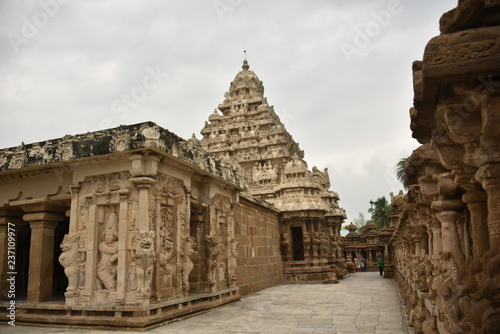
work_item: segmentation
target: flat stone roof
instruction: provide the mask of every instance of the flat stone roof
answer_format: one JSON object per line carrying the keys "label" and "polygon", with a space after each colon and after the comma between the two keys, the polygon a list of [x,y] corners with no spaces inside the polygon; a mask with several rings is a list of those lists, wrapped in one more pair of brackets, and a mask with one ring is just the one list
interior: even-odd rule
{"label": "flat stone roof", "polygon": [[109,155],[119,152],[131,152],[146,149],[150,149],[162,153],[167,153],[195,167],[235,185],[237,187],[243,189],[245,185],[243,176],[239,174],[235,167],[223,161],[199,147],[152,122],[145,122],[131,125],[122,125],[118,127],[75,135],[67,135],[61,138],[47,140],[4,149],[0,149],[0,173],[8,171],[12,172],[26,168],[40,166],[46,167],[63,162],[69,162],[85,158]]}

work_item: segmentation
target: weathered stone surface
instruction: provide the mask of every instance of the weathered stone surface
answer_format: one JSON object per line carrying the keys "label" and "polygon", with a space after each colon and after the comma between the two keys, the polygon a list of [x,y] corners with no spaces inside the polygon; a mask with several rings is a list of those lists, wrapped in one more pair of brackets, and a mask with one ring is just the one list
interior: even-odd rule
{"label": "weathered stone surface", "polygon": [[409,193],[393,199],[393,203],[402,202],[397,208],[398,216],[390,243],[394,253],[396,276],[410,324],[419,333],[496,333],[500,319],[499,305],[494,290],[499,289],[498,270],[500,239],[499,189],[500,179],[500,135],[498,131],[500,116],[500,21],[498,1],[460,0],[457,8],[443,15],[441,22],[441,35],[432,39],[426,47],[423,62],[414,62],[414,108],[410,111],[412,135],[422,144],[407,160],[406,173],[409,185]]}

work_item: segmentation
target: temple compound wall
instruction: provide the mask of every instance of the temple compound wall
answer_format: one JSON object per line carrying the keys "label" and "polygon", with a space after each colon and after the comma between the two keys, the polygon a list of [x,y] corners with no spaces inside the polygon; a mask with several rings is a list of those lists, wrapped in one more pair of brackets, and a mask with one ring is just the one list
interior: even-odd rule
{"label": "temple compound wall", "polygon": [[[10,302],[8,277],[15,276],[16,322],[108,326],[121,328],[146,327],[169,319],[220,305],[239,299],[242,295],[282,283],[281,253],[277,211],[270,205],[253,198],[250,194],[240,195],[244,185],[236,169],[151,122],[139,124],[25,145],[0,151],[0,299],[2,321],[8,320],[5,312]],[[8,236],[15,236],[15,250],[8,242]]]}
{"label": "temple compound wall", "polygon": [[500,1],[469,0],[460,1],[457,8],[443,15],[440,24],[441,34],[430,41],[425,49],[423,60],[413,63],[414,95],[414,108],[410,110],[412,135],[422,144],[407,160],[405,170],[409,186],[408,194],[393,197],[395,232],[390,241],[396,268],[396,276],[404,302],[409,322],[417,333],[498,333],[500,324],[500,77]]}

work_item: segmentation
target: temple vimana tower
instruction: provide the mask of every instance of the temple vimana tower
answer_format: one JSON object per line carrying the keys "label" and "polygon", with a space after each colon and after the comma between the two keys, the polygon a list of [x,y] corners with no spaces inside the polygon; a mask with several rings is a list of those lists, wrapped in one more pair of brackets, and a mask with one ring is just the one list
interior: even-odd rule
{"label": "temple vimana tower", "polygon": [[343,277],[346,273],[338,230],[346,217],[345,213],[338,205],[339,196],[330,189],[330,181],[327,169],[321,171],[314,167],[310,170],[303,159],[304,153],[288,132],[264,96],[264,85],[250,68],[246,59],[241,70],[232,81],[223,101],[209,118],[201,132],[203,137],[199,143],[202,148],[224,160],[235,162],[242,173],[247,186],[248,193],[273,205],[280,213],[280,230],[284,264],[285,282],[302,281],[321,281],[326,274],[329,279],[336,280],[335,276]]}
{"label": "temple vimana tower", "polygon": [[375,269],[377,256],[385,256],[385,278],[396,278],[408,323],[416,333],[434,334],[499,333],[500,323],[500,0],[460,0],[457,7],[441,16],[440,35],[432,39],[425,48],[422,60],[413,62],[414,101],[409,116],[410,130],[421,146],[408,157],[405,168],[408,192],[391,195],[392,208],[389,225],[378,231],[374,223],[367,224],[362,234],[351,223],[347,237],[340,237],[339,230],[346,217],[331,186],[328,171],[308,166],[301,150],[264,96],[264,86],[246,60],[219,104],[201,130],[202,137],[185,140],[154,123],[146,122],[0,149],[0,323],[8,321],[14,312],[17,324],[73,325],[142,330],[176,318],[232,302],[250,293],[281,284],[309,282],[336,283],[339,290],[353,268],[352,258],[362,256],[368,260],[368,270]]}

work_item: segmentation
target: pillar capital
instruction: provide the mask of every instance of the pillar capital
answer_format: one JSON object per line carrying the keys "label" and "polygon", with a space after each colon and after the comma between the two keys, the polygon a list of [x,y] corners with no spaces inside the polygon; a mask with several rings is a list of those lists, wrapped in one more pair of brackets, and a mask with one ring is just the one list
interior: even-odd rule
{"label": "pillar capital", "polygon": [[480,167],[477,171],[475,175],[476,179],[482,184],[485,189],[489,187],[500,186],[500,163],[496,164],[487,164]]}
{"label": "pillar capital", "polygon": [[487,198],[487,194],[485,191],[481,190],[478,190],[474,191],[467,192],[462,196],[462,200],[467,204],[469,204],[481,202],[486,202]]}
{"label": "pillar capital", "polygon": [[23,211],[27,213],[42,212],[48,212],[63,213],[67,211],[68,205],[61,201],[57,201],[44,198],[38,198],[40,199],[35,199],[16,201],[9,203],[13,207],[20,207]]}
{"label": "pillar capital", "polygon": [[28,213],[23,215],[23,220],[29,222],[31,227],[34,228],[34,227],[33,223],[37,222],[44,223],[52,223],[52,222],[56,223],[61,221],[65,219],[65,214],[63,213],[45,212],[31,212],[33,213]]}

